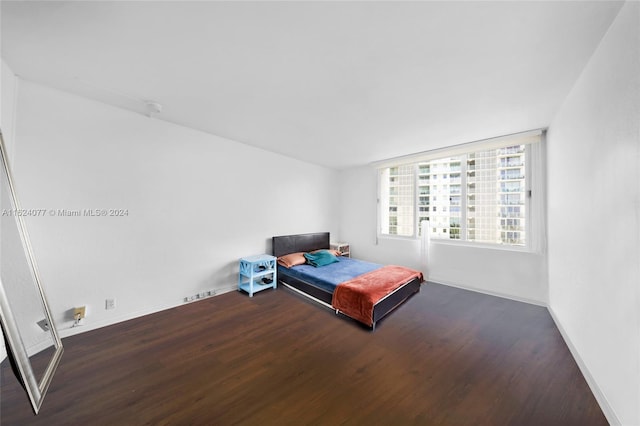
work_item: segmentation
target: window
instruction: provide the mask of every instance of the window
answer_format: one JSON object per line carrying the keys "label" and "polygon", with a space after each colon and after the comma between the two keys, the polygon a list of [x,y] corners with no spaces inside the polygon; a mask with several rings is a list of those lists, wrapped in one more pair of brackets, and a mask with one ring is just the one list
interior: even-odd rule
{"label": "window", "polygon": [[431,221],[431,239],[463,241],[510,246],[527,246],[531,230],[529,224],[530,209],[529,202],[530,190],[531,144],[540,141],[540,131],[533,140],[529,134],[523,144],[522,138],[502,138],[499,145],[482,143],[465,145],[465,150],[455,146],[454,155],[447,155],[446,151],[417,158],[414,162],[395,166],[380,168],[379,234],[417,238],[420,231],[419,223],[424,220]]}
{"label": "window", "polygon": [[384,186],[383,191],[387,195],[383,203],[385,212],[382,214],[385,219],[385,231],[390,235],[394,235],[409,236],[413,235],[413,225],[408,225],[414,223],[415,211],[415,186],[413,165],[393,167],[388,168],[383,171],[384,178],[380,182]]}

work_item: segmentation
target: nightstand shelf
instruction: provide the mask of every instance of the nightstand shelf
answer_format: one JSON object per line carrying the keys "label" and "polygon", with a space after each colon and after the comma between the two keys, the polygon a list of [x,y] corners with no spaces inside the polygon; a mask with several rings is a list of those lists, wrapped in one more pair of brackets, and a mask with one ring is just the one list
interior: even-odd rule
{"label": "nightstand shelf", "polygon": [[[262,255],[249,256],[240,259],[239,267],[238,290],[247,292],[251,298],[257,292],[268,289],[277,287],[277,278],[276,257],[264,254]],[[271,283],[264,283],[263,278],[271,279]]]}

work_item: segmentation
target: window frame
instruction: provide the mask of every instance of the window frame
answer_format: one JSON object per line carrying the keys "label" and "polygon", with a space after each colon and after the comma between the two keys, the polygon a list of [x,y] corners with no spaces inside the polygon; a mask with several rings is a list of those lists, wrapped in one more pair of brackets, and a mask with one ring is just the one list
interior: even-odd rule
{"label": "window frame", "polygon": [[[451,157],[461,156],[460,205],[461,211],[459,233],[462,239],[441,238],[430,238],[431,243],[514,251],[534,252],[539,250],[532,241],[540,236],[534,236],[534,232],[544,232],[544,229],[534,229],[534,222],[531,217],[541,212],[532,210],[533,174],[542,172],[542,164],[533,164],[532,145],[537,144],[541,145],[544,141],[544,129],[529,132],[465,144],[400,158],[377,163],[377,224],[376,235],[378,239],[401,240],[420,240],[420,192],[419,163],[433,161]],[[479,242],[466,239],[466,233],[467,223],[466,219],[467,201],[467,156],[473,153],[502,148],[516,145],[525,145],[524,165],[525,170],[524,191],[525,227],[525,243],[521,245],[506,243]],[[413,165],[414,192],[413,197],[413,235],[402,235],[386,234],[382,232],[383,184],[383,171],[390,167]],[[540,194],[540,200],[544,200],[543,188],[536,188],[535,192]],[[429,212],[430,217],[435,206],[431,205]]]}

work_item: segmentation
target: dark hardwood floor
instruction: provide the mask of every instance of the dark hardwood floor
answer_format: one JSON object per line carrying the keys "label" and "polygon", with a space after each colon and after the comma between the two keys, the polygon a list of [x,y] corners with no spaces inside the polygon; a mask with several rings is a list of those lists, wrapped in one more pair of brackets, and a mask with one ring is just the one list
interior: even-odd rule
{"label": "dark hardwood floor", "polygon": [[1,367],[1,425],[229,425],[233,424],[334,425],[603,425],[608,424],[546,309],[540,307],[429,283],[423,290],[378,324],[375,333],[281,287],[256,294],[253,298],[234,292],[64,339],[65,353],[39,415],[33,416],[26,396],[5,361]]}

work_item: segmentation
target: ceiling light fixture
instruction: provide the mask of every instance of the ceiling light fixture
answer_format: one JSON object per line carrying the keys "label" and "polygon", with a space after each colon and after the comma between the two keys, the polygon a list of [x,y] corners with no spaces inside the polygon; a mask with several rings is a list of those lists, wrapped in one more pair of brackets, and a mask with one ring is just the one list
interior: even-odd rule
{"label": "ceiling light fixture", "polygon": [[163,106],[157,101],[149,100],[108,87],[100,85],[76,76],[74,76],[71,82],[71,88],[79,89],[81,93],[88,94],[87,97],[91,98],[122,107],[129,110],[141,113],[151,118],[156,114],[161,114]]}
{"label": "ceiling light fixture", "polygon": [[152,114],[157,114],[161,113],[162,109],[162,105],[160,103],[153,101],[145,101],[146,108],[147,112],[147,117],[151,117],[154,115]]}

